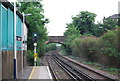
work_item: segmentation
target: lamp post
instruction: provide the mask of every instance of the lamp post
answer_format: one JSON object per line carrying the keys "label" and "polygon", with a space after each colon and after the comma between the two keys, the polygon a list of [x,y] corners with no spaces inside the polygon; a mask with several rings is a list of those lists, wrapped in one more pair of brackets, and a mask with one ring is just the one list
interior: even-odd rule
{"label": "lamp post", "polygon": [[17,58],[16,45],[16,2],[14,2],[14,79],[18,78],[17,77]]}
{"label": "lamp post", "polygon": [[[31,13],[27,14],[22,13],[23,15],[23,21],[22,34],[22,46],[21,44],[22,48],[22,59],[21,57],[22,63],[22,75],[23,73],[23,63],[24,65],[23,60],[23,55],[24,57],[23,52],[25,49],[24,50],[25,44],[24,40],[25,42],[25,38],[24,31],[25,33],[24,29],[25,17],[26,16],[28,16],[33,15]],[[23,42],[24,42],[24,43],[23,44]]]}

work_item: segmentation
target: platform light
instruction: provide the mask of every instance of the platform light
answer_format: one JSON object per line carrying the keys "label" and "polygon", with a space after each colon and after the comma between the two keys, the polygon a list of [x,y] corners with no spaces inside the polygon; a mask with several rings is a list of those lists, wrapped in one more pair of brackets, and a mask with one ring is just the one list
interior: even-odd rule
{"label": "platform light", "polygon": [[23,22],[22,33],[22,59],[21,57],[22,63],[22,75],[23,73],[23,52],[25,49],[24,50],[25,45],[24,44],[26,43],[23,43],[25,41],[24,30],[25,17],[26,16],[28,16],[33,15],[31,13],[27,14],[22,13],[23,15]]}

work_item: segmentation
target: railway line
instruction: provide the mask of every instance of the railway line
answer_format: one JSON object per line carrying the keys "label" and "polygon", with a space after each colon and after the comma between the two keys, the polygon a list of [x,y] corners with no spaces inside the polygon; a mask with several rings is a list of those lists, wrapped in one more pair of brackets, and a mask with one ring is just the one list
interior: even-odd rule
{"label": "railway line", "polygon": [[56,52],[50,52],[46,54],[43,59],[43,65],[48,65],[50,69],[55,81],[64,80],[69,79],[69,81],[119,81],[119,80],[111,78],[112,77],[108,77],[92,70],[86,67],[80,66],[82,65],[77,64],[71,60],[64,57],[60,55]]}
{"label": "railway line", "polygon": [[62,80],[70,79],[68,80],[72,79],[61,67],[57,64],[56,63],[53,58],[53,55],[49,54],[47,54],[43,57],[42,64],[42,65],[47,66],[49,66],[50,70],[52,74],[52,76],[53,76],[55,81]]}

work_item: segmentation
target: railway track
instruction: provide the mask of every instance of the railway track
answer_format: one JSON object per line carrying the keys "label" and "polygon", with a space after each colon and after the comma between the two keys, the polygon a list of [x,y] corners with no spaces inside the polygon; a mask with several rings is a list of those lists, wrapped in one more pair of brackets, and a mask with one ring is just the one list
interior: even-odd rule
{"label": "railway track", "polygon": [[[68,77],[69,76],[69,78],[66,79],[69,79],[70,81],[119,81],[111,78],[113,78],[107,77],[103,75],[98,73],[90,69],[88,69],[88,68],[81,66],[73,62],[74,61],[69,60],[57,54],[51,53],[45,56],[47,56],[46,60],[47,60],[49,67],[50,67],[50,69],[54,77],[56,78],[54,79],[55,81],[59,81],[60,80],[62,81],[61,79],[63,79],[63,77],[65,77],[66,74],[68,75],[66,77]],[[59,73],[59,72],[55,71],[57,69],[62,71],[62,74]],[[58,76],[61,76],[61,78],[58,78]],[[65,73],[65,75],[63,75]],[[61,75],[63,75],[62,77]],[[65,80],[66,78],[64,78]],[[49,58],[48,58],[49,55]],[[59,69],[58,68],[59,68]],[[56,72],[57,72],[57,73]]]}
{"label": "railway track", "polygon": [[46,54],[43,59],[44,63],[43,61],[42,65],[47,66],[45,65],[49,66],[50,70],[52,74],[53,80],[56,81],[60,81],[73,79],[61,68],[58,64],[57,65],[53,58],[52,56],[54,56],[50,54]]}
{"label": "railway track", "polygon": [[73,80],[78,81],[96,81],[90,77],[86,75],[81,72],[78,71],[72,67],[65,63],[63,63],[55,58],[54,57],[55,62],[69,74],[73,79]]}

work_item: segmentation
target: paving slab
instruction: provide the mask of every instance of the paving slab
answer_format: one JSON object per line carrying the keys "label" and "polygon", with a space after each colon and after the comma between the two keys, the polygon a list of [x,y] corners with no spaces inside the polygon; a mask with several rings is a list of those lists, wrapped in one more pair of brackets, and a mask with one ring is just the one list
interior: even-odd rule
{"label": "paving slab", "polygon": [[23,70],[23,74],[21,70],[18,74],[18,79],[28,79],[32,71],[33,67],[34,66],[26,66]]}
{"label": "paving slab", "polygon": [[48,80],[49,78],[49,80],[53,78],[52,77],[48,66],[37,66],[33,67],[33,69],[29,77],[29,79],[44,79]]}

